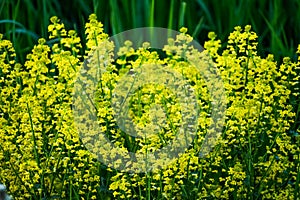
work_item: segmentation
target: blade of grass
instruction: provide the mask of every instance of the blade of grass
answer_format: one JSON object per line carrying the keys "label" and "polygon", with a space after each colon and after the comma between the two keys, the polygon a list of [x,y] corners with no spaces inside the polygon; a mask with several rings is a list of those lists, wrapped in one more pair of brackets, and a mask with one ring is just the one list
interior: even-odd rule
{"label": "blade of grass", "polygon": [[131,5],[131,18],[133,26],[133,28],[137,28],[138,27],[137,20],[136,7],[137,3],[136,0],[132,0]]}
{"label": "blade of grass", "polygon": [[210,27],[212,27],[212,29],[214,29],[213,26],[214,28],[214,23],[212,18],[212,14],[211,16],[210,12],[207,7],[207,4],[202,1],[204,0],[197,0],[197,2],[202,9],[205,14],[206,17],[209,23]]}
{"label": "blade of grass", "polygon": [[174,12],[174,1],[176,0],[171,0],[171,2],[169,12],[168,27],[167,25],[168,29],[172,29],[173,28],[173,24]]}
{"label": "blade of grass", "polygon": [[179,29],[184,26],[185,22],[184,24],[185,15],[186,7],[186,2],[182,2],[180,5],[179,19],[178,26]]}
{"label": "blade of grass", "polygon": [[118,14],[120,13],[119,10],[118,5],[116,0],[113,0],[109,1],[110,3],[111,12],[110,17],[111,17],[110,21],[113,35],[114,35],[121,32],[123,30],[122,27],[122,22],[118,19],[122,19],[122,17]]}
{"label": "blade of grass", "polygon": [[149,27],[154,27],[154,23],[155,9],[155,0],[151,0],[150,14],[149,19]]}
{"label": "blade of grass", "polygon": [[[275,29],[269,21],[265,16],[262,11],[263,10],[259,10],[259,14],[262,16],[268,27],[271,33],[271,45],[275,45],[275,43],[277,47],[278,46],[278,48],[275,48],[282,51],[285,49],[285,48]],[[278,52],[276,52],[275,56],[278,57]]]}
{"label": "blade of grass", "polygon": [[192,34],[192,36],[193,38],[197,37],[197,36],[200,32],[203,25],[204,17],[202,16],[199,20],[199,21],[197,25]]}
{"label": "blade of grass", "polygon": [[5,23],[3,24],[7,23],[10,24],[8,23],[13,24],[14,24],[21,27],[22,29],[26,29],[23,24],[20,23],[15,20],[5,19],[4,20],[0,20],[0,24],[1,24]]}
{"label": "blade of grass", "polygon": [[11,30],[6,33],[6,35],[12,34],[15,33],[19,33],[27,35],[36,41],[40,38],[37,34],[31,31],[24,29],[15,29],[15,31]]}

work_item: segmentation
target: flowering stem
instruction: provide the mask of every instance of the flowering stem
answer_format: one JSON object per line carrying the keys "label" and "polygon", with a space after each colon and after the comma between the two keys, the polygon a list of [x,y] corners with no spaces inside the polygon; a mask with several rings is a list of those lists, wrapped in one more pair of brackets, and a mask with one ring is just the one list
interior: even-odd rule
{"label": "flowering stem", "polygon": [[34,152],[35,157],[38,167],[40,167],[40,162],[37,150],[37,145],[36,140],[35,133],[34,129],[33,124],[31,113],[31,111],[27,102],[27,108],[29,116],[30,124],[32,133],[32,137],[34,144],[33,150]]}

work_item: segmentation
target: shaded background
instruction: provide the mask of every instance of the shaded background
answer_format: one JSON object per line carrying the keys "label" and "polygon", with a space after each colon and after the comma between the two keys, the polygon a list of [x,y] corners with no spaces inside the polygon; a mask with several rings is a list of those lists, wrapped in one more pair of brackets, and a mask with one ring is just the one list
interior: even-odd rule
{"label": "shaded background", "polygon": [[147,26],[154,26],[168,28],[176,30],[183,26],[188,28],[188,33],[192,35],[203,45],[209,31],[215,31],[226,46],[226,39],[235,26],[239,25],[243,26],[249,24],[253,27],[253,29],[259,36],[259,54],[265,57],[268,53],[272,53],[279,62],[285,56],[296,58],[295,52],[297,47],[300,42],[300,1],[296,0],[274,0],[270,1],[266,0],[177,0],[165,0],[161,1],[155,0],[66,0],[62,1],[56,0],[0,0],[0,33],[3,33],[5,38],[13,41],[16,50],[18,55],[19,62],[24,62],[26,53],[28,53],[40,37],[48,38],[47,28],[50,17],[56,15],[65,23],[67,29],[75,29],[79,34],[81,38],[84,38],[84,25],[91,13],[96,13],[99,19],[104,25],[105,31],[111,35],[133,28]]}

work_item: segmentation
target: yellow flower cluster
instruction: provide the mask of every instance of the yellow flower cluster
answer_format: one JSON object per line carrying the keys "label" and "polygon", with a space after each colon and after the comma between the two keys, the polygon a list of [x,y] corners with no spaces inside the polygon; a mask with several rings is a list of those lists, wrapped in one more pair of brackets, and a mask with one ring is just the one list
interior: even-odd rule
{"label": "yellow flower cluster", "polygon": [[80,142],[74,123],[72,109],[72,96],[74,80],[81,63],[79,53],[81,49],[80,39],[73,30],[67,32],[57,18],[53,17],[49,26],[50,38],[58,38],[57,42],[51,48],[47,45],[45,39],[40,39],[38,43],[27,57],[27,62],[23,65],[15,62],[15,53],[10,42],[1,38],[0,42],[1,62],[0,76],[1,80],[0,135],[1,139],[0,146],[1,150],[0,157],[0,171],[1,182],[5,182],[15,199],[32,198],[36,199],[49,198],[69,198],[73,196],[86,199],[97,199],[97,189],[99,185],[100,176],[96,173],[101,167]]}
{"label": "yellow flower cluster", "polygon": [[[0,182],[4,183],[15,199],[111,199],[245,199],[251,197],[258,199],[295,199],[300,196],[300,142],[299,131],[291,129],[296,115],[290,101],[299,95],[299,75],[295,72],[300,69],[300,59],[293,63],[289,58],[285,58],[279,67],[271,54],[264,59],[256,54],[257,37],[249,25],[244,28],[238,27],[229,35],[227,48],[221,51],[221,42],[214,33],[209,33],[204,53],[214,61],[224,84],[227,108],[224,114],[226,119],[221,137],[211,152],[204,157],[199,156],[204,139],[212,122],[211,117],[212,101],[209,89],[209,84],[188,60],[197,60],[201,54],[189,45],[193,38],[187,34],[187,29],[183,27],[176,39],[169,39],[163,50],[163,56],[151,48],[151,43],[144,43],[139,49],[133,49],[131,41],[127,41],[118,51],[116,61],[113,60],[114,45],[103,31],[103,26],[93,13],[86,24],[86,50],[82,47],[80,39],[74,30],[66,31],[63,25],[57,17],[52,17],[48,30],[51,38],[58,42],[49,47],[44,39],[40,39],[27,58],[24,65],[15,62],[15,54],[12,43],[0,37]],[[131,73],[138,73],[142,65],[148,66],[149,70],[154,66],[160,65],[181,75],[196,94],[198,121],[196,137],[179,157],[161,168],[143,173],[132,173],[114,170],[122,165],[135,168],[128,160],[117,160],[107,167],[96,158],[100,151],[102,159],[115,159],[116,155],[131,152],[142,155],[157,151],[172,142],[178,135],[183,119],[185,107],[181,105],[178,96],[184,95],[186,91],[176,93],[166,86],[155,83],[147,83],[136,89],[128,102],[128,114],[135,125],[137,137],[129,135],[118,127],[116,112],[113,108],[114,93],[117,89],[117,83],[125,77],[130,81],[135,76],[126,76]],[[99,82],[94,86],[97,123],[101,131],[120,151],[111,150],[110,144],[100,143],[101,137],[87,127],[76,127],[73,113],[74,105],[72,99],[78,71],[88,69],[95,64]],[[90,152],[91,148],[83,145],[94,142],[99,147]],[[92,84],[87,75],[83,81],[87,84]],[[119,90],[119,96],[128,95],[123,90]],[[84,116],[78,116],[78,120],[85,120]],[[296,53],[300,54],[300,45]],[[85,121],[87,125],[93,122]]]}

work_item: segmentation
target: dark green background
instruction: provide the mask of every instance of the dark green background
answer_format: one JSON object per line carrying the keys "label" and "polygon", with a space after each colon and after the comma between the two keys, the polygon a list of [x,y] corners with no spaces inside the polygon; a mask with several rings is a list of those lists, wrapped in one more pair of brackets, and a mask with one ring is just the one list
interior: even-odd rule
{"label": "dark green background", "polygon": [[182,26],[188,27],[190,35],[193,35],[202,45],[206,39],[208,31],[215,31],[220,39],[225,42],[229,34],[233,30],[233,26],[250,24],[260,37],[259,54],[263,56],[269,53],[274,54],[276,59],[280,61],[282,57],[287,56],[296,58],[295,52],[297,47],[300,42],[300,1],[296,0],[212,0],[114,0],[66,0],[62,1],[56,0],[0,0],[0,32],[4,34],[6,38],[12,40],[17,51],[19,61],[24,62],[25,55],[37,41],[39,37],[48,38],[47,27],[49,23],[49,18],[55,15],[62,19],[65,24],[67,29],[76,29],[82,38],[84,34],[84,24],[91,13],[96,13],[99,19],[104,25],[105,31],[111,35],[133,28],[147,26],[155,26],[169,28],[177,30]]}

